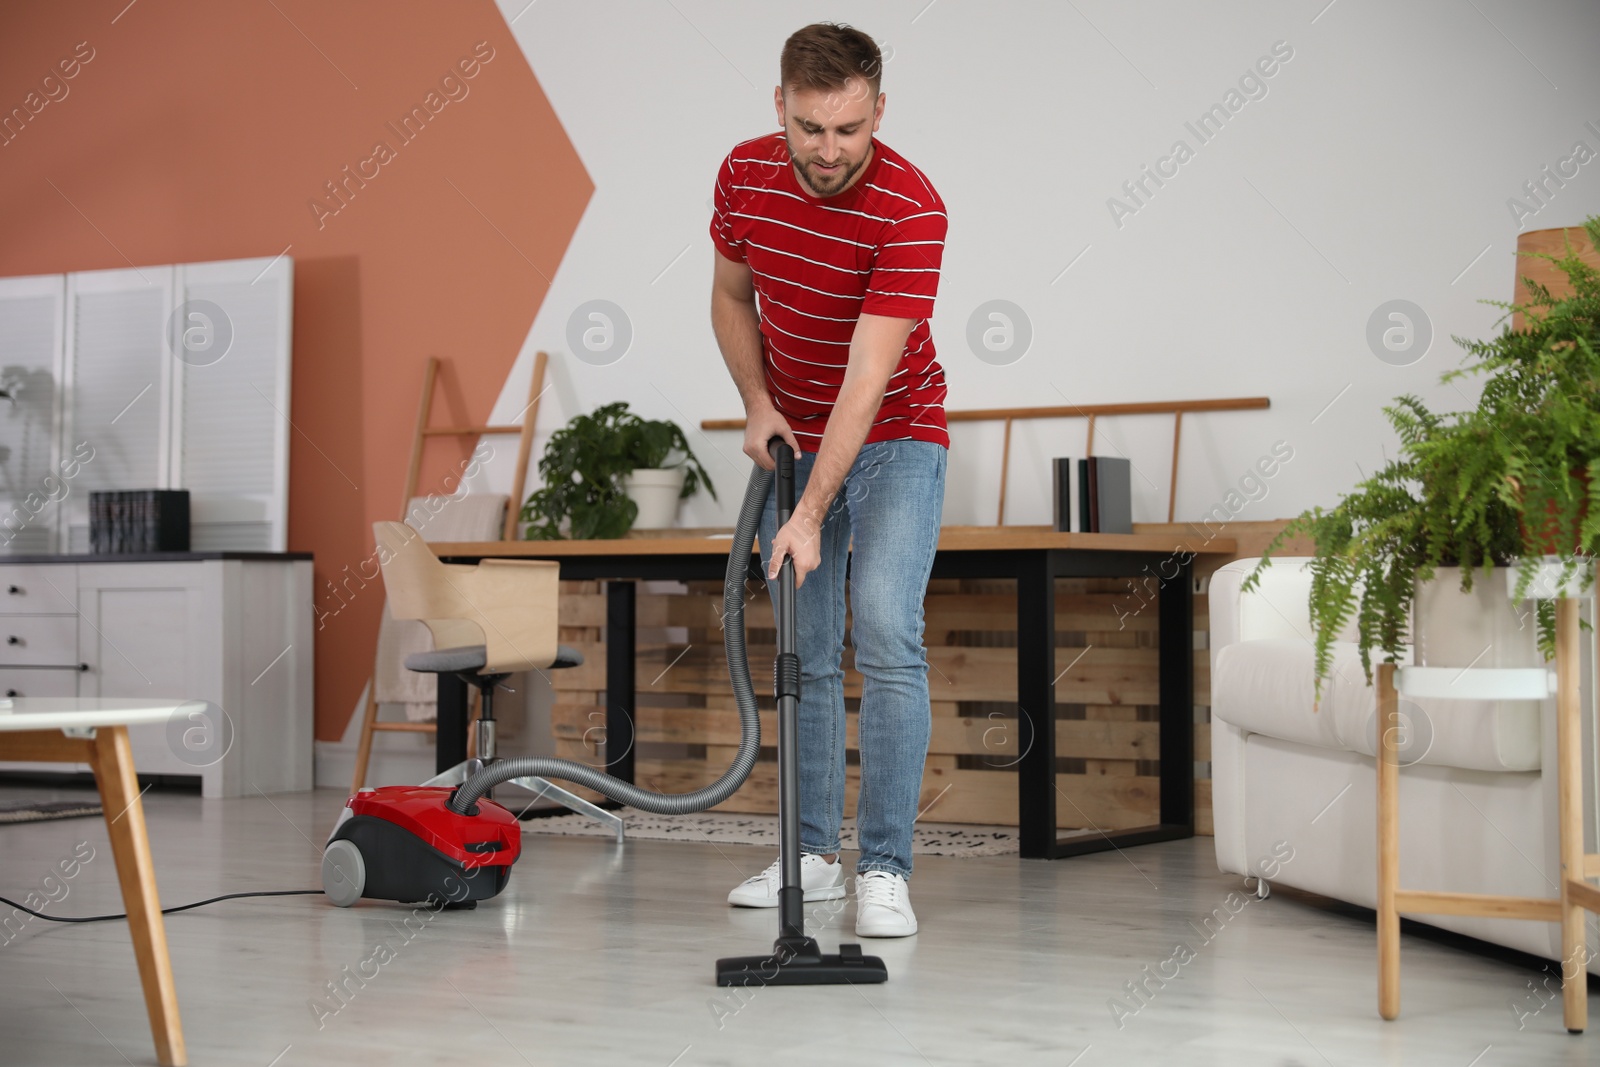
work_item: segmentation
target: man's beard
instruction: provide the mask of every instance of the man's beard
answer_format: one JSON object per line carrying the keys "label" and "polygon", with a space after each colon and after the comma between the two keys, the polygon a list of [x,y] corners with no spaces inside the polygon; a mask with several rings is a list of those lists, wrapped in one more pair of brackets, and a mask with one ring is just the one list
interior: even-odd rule
{"label": "man's beard", "polygon": [[[868,152],[852,166],[829,176],[821,175],[812,170],[808,160],[803,166],[796,166],[795,170],[802,185],[815,196],[820,197],[832,196],[844,189],[861,169],[871,152],[870,143]],[[799,159],[786,133],[785,138],[793,162]]]}

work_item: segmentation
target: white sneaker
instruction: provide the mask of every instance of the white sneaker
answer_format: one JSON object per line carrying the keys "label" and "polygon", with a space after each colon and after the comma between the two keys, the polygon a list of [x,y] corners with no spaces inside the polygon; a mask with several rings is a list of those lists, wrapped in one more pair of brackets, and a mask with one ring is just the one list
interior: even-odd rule
{"label": "white sneaker", "polygon": [[[809,902],[842,898],[846,893],[842,863],[837,862],[829,863],[819,854],[803,854],[801,858],[801,884],[804,891],[803,900]],[[779,860],[775,860],[768,868],[738,885],[728,894],[728,902],[731,906],[758,908],[776,908],[779,902],[778,893],[781,882]]]}
{"label": "white sneaker", "polygon": [[917,920],[910,904],[908,882],[903,876],[885,871],[875,870],[856,876],[855,883],[857,905],[856,934],[861,937],[902,937],[916,934],[918,930]]}

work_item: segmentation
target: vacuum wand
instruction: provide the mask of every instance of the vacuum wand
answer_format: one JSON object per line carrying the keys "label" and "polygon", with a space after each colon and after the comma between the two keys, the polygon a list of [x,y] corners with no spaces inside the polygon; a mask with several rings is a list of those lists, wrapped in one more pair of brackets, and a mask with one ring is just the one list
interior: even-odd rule
{"label": "vacuum wand", "polygon": [[[798,750],[799,661],[795,649],[795,577],[792,557],[786,555],[781,564],[777,604],[777,657],[774,668],[779,753],[795,754]],[[798,818],[785,815],[799,812],[799,789],[796,759],[779,759],[780,865],[779,915],[781,937],[804,937],[803,898]],[[776,527],[781,530],[790,520],[795,506],[794,456],[790,447],[778,436],[769,441],[769,451],[775,462]]]}
{"label": "vacuum wand", "polygon": [[[716,979],[718,986],[748,986],[882,983],[888,979],[882,959],[863,955],[858,944],[842,944],[837,954],[823,954],[815,940],[805,934],[801,867],[798,758],[798,728],[800,685],[800,662],[795,648],[796,620],[795,576],[792,558],[786,555],[780,566],[774,614],[777,627],[777,655],[774,668],[778,729],[780,854],[779,934],[769,955],[721,958],[716,961]],[[768,449],[775,462],[775,495],[777,530],[789,521],[795,506],[795,467],[793,450],[781,437],[768,441]]]}

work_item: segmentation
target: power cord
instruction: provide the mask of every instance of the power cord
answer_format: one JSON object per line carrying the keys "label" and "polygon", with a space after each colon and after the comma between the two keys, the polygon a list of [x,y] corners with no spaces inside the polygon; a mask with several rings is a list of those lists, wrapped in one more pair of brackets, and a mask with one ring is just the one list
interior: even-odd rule
{"label": "power cord", "polygon": [[[222,895],[188,904],[162,909],[161,915],[174,914],[218,902],[237,898],[306,895],[322,895],[323,891],[319,890],[291,890],[242,892]],[[53,916],[37,911],[4,897],[0,897],[0,902],[33,916],[49,921],[67,923],[83,923],[127,919],[126,912],[121,914],[77,917]]]}

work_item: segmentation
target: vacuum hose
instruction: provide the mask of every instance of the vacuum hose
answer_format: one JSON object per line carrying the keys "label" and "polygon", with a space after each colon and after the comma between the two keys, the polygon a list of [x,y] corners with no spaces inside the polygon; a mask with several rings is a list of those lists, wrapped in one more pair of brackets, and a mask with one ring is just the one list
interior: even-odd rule
{"label": "vacuum hose", "polygon": [[498,784],[520,777],[556,778],[583,786],[626,805],[655,814],[683,814],[705,810],[731,797],[745,781],[757,759],[760,746],[760,722],[757,702],[751,683],[745,644],[744,608],[750,551],[773,479],[773,473],[757,466],[752,470],[734,534],[725,577],[724,645],[740,719],[741,741],[732,765],[717,781],[687,794],[663,794],[643,789],[580,762],[544,757],[506,759],[494,762],[464,782],[450,797],[449,808],[459,814],[473,813],[473,805]]}

